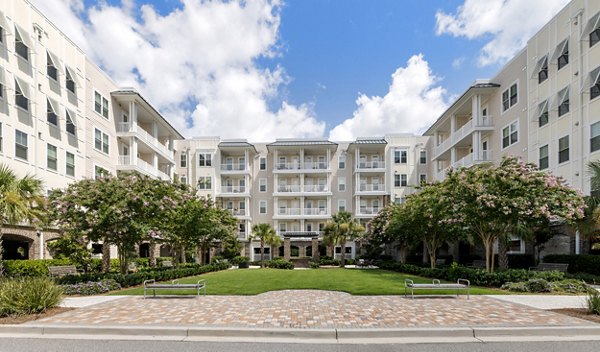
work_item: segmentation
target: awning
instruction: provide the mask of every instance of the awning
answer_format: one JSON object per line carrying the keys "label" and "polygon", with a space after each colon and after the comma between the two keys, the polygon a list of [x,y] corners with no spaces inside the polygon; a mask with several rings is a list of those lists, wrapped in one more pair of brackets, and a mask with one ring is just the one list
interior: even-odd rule
{"label": "awning", "polygon": [[62,64],[61,66],[58,56],[57,56],[48,50],[47,49],[47,53],[51,60],[54,67],[56,67],[59,73],[60,74],[64,75],[64,68]]}
{"label": "awning", "polygon": [[551,106],[552,110],[556,110],[565,100],[569,99],[569,88],[568,86],[560,90],[554,97]]}
{"label": "awning", "polygon": [[58,117],[59,115],[59,111],[60,111],[59,107],[60,107],[58,102],[51,98],[47,97],[47,103],[50,104],[49,107]]}
{"label": "awning", "polygon": [[531,78],[538,78],[538,74],[542,68],[542,67],[546,66],[547,68],[548,60],[548,54],[546,54],[537,62],[531,75]]}
{"label": "awning", "polygon": [[33,42],[31,40],[30,33],[18,25],[15,24],[15,38],[17,34],[17,31],[23,43],[28,47],[31,52],[33,52],[34,48]]}
{"label": "awning", "polygon": [[583,32],[582,33],[582,38],[586,37],[600,25],[600,11],[593,16],[589,19]]}
{"label": "awning", "polygon": [[[83,88],[76,73],[77,71],[71,67],[66,65],[65,66],[65,70],[69,72],[71,78],[75,83],[75,84],[78,89],[83,89]],[[65,74],[66,76],[66,73]]]}
{"label": "awning", "polygon": [[[15,77],[15,84],[17,84],[19,86],[20,90],[25,98],[31,100],[31,96],[29,84],[27,84],[27,82],[20,78],[16,76]],[[15,88],[15,93],[16,91],[16,86]]]}
{"label": "awning", "polygon": [[590,89],[597,84],[600,77],[600,66],[598,67],[597,67],[588,74],[585,79],[581,90],[584,92]]}
{"label": "awning", "polygon": [[548,99],[546,99],[546,100],[539,104],[538,105],[535,111],[535,115],[533,117],[533,121],[537,121],[541,115],[544,111],[548,111]]}
{"label": "awning", "polygon": [[565,50],[568,50],[568,39],[569,38],[565,39],[557,45],[557,46],[550,57],[550,63],[554,63],[557,61],[558,57],[564,54]]}
{"label": "awning", "polygon": [[0,84],[1,84],[6,87],[6,81],[5,72],[4,68],[0,66]]}
{"label": "awning", "polygon": [[0,13],[0,27],[2,27],[7,34],[10,34],[9,27],[8,23],[4,14],[1,10]]}

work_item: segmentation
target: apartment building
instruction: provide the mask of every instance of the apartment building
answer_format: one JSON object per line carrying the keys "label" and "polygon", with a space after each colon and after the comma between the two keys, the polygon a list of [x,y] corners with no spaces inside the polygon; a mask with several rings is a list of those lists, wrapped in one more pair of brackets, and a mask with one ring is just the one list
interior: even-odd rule
{"label": "apartment building", "polygon": [[[265,257],[278,256],[287,258],[331,255],[321,243],[323,227],[337,211],[350,211],[364,226],[390,201],[401,202],[421,182],[426,181],[428,168],[427,145],[428,138],[409,135],[390,135],[383,138],[360,138],[351,142],[335,142],[324,139],[280,139],[270,143],[249,143],[245,140],[222,140],[216,136],[176,141],[178,165],[175,172],[180,181],[196,187],[200,195],[213,198],[222,208],[227,209],[239,220],[238,239],[245,244],[244,253],[256,259],[260,256],[260,244],[252,239],[251,227],[255,224],[268,222],[285,241],[277,253],[270,253],[270,248],[265,249]],[[350,257],[357,255],[355,243],[347,243],[345,250]],[[338,256],[341,252],[341,247],[336,249]]]}
{"label": "apartment building", "polygon": [[[21,176],[29,174],[42,179],[47,190],[66,187],[69,183],[86,178],[92,178],[104,173],[115,174],[119,171],[134,170],[155,177],[171,180],[174,170],[174,140],[184,138],[133,88],[120,88],[100,69],[67,37],[26,0],[5,0],[0,3],[0,161]],[[44,233],[26,226],[4,229],[4,258],[43,258],[49,256],[45,243],[59,235],[51,231]]]}

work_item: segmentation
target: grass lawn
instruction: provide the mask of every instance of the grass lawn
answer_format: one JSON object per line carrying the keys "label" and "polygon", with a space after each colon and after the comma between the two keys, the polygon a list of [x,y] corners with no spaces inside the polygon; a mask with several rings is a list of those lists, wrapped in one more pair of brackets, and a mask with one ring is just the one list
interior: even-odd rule
{"label": "grass lawn", "polygon": [[[179,283],[194,283],[201,279],[206,279],[207,294],[214,295],[254,295],[270,291],[292,289],[313,289],[346,292],[355,295],[404,295],[404,278],[414,279],[415,283],[432,283],[430,279],[389,271],[374,269],[365,270],[336,268],[336,269],[285,270],[273,269],[249,269],[227,270],[204,274],[204,275],[179,279]],[[501,294],[506,292],[500,290],[476,287],[471,287],[470,294]],[[113,295],[143,295],[143,286],[114,292]],[[156,293],[168,295],[187,294],[196,294],[191,290],[161,290]],[[457,291],[435,290],[415,290],[415,294],[453,294]]]}

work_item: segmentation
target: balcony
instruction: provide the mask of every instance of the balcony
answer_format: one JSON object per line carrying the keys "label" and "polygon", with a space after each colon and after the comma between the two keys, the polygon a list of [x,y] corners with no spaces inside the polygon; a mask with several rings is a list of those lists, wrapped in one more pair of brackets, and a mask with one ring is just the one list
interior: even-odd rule
{"label": "balcony", "polygon": [[369,184],[363,183],[359,185],[358,191],[361,192],[385,192],[385,185],[383,184]]}
{"label": "balcony", "polygon": [[299,185],[278,185],[277,188],[277,192],[280,193],[300,193],[301,191],[301,186]]}
{"label": "balcony", "polygon": [[300,216],[302,213],[302,209],[300,208],[279,208],[277,212],[277,215],[280,216]]}
{"label": "balcony", "polygon": [[246,165],[244,164],[222,164],[221,163],[220,168],[221,173],[238,173],[241,171],[246,171]]}
{"label": "balcony", "polygon": [[358,211],[357,216],[373,216],[378,214],[378,212],[382,209],[379,207],[371,207],[361,206]]}
{"label": "balcony", "polygon": [[164,180],[171,180],[170,176],[153,166],[143,160],[132,156],[127,155],[125,156],[119,156],[119,161],[118,170],[125,171],[137,171],[141,173],[146,175]]}
{"label": "balcony", "polygon": [[437,172],[436,173],[436,180],[440,181],[444,179],[447,173],[450,168],[455,169],[463,167],[467,167],[478,164],[492,161],[492,150],[485,150],[481,152],[481,157],[473,159],[473,153],[471,153],[451,164],[451,166]]}
{"label": "balcony", "polygon": [[447,139],[443,141],[440,145],[433,148],[433,158],[435,159],[457,143],[469,135],[476,130],[489,130],[493,128],[491,116],[485,116],[487,117],[482,117],[480,123],[476,124],[474,122],[472,119],[450,135]]}
{"label": "balcony", "polygon": [[220,190],[221,195],[222,194],[226,194],[239,195],[247,194],[248,189],[244,186],[222,186]]}
{"label": "balcony", "polygon": [[305,208],[303,212],[305,216],[329,216],[327,209],[323,208]]}
{"label": "balcony", "polygon": [[225,210],[227,210],[234,216],[246,216],[247,214],[246,209],[233,209],[229,208]]}
{"label": "balcony", "polygon": [[356,171],[367,172],[385,172],[385,162],[383,161],[359,161],[357,165],[356,166]]}
{"label": "balcony", "polygon": [[329,172],[329,164],[326,162],[306,162],[302,163],[298,162],[277,162],[276,165],[275,172],[299,173],[322,172]]}
{"label": "balcony", "polygon": [[142,128],[136,125],[132,125],[128,123],[118,123],[116,127],[117,127],[117,136],[134,136],[149,146],[152,147],[171,162],[174,163],[174,151],[168,149],[168,147],[158,141],[158,139],[152,136]]}
{"label": "balcony", "polygon": [[318,193],[329,192],[328,186],[323,184],[321,185],[304,185],[304,190],[302,190],[306,193]]}

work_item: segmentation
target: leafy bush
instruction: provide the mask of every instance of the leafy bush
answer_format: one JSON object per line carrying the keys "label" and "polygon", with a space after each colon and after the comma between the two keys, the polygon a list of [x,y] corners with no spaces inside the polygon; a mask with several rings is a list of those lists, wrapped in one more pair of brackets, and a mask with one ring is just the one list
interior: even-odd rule
{"label": "leafy bush", "polygon": [[324,256],[319,259],[319,264],[322,266],[340,266],[340,261],[327,256]]}
{"label": "leafy bush", "polygon": [[575,274],[568,274],[567,277],[575,279],[582,280],[589,284],[600,284],[600,276],[586,273],[577,273]]}
{"label": "leafy bush", "polygon": [[594,289],[581,280],[571,279],[560,280],[562,281],[549,282],[552,288],[552,292],[576,294],[587,293],[594,291]]}
{"label": "leafy bush", "polygon": [[49,275],[48,268],[50,266],[72,265],[71,261],[67,259],[43,259],[39,260],[4,260],[3,262],[7,277],[34,277],[47,276]]}
{"label": "leafy bush", "polygon": [[289,270],[294,269],[294,265],[292,262],[279,258],[277,258],[270,261],[266,262],[266,266],[269,268],[280,269],[285,269]]}
{"label": "leafy bush", "polygon": [[596,290],[595,290],[589,294],[587,300],[588,308],[589,312],[593,314],[600,315],[600,293]]}
{"label": "leafy bush", "polygon": [[544,262],[551,263],[565,263],[569,264],[568,271],[570,273],[586,273],[600,276],[600,255],[546,255],[543,259]]}
{"label": "leafy bush", "polygon": [[516,292],[529,292],[528,288],[525,282],[509,282],[504,284],[501,288],[505,290]]}
{"label": "leafy bush", "polygon": [[0,316],[21,315],[39,313],[43,312],[50,308],[57,306],[62,301],[63,290],[50,279],[43,277],[34,277],[32,278],[9,278],[0,280]]}
{"label": "leafy bush", "polygon": [[62,285],[63,290],[66,295],[93,295],[106,293],[110,291],[117,290],[121,289],[121,285],[113,279],[107,279],[96,282],[90,281],[86,283],[81,282],[81,283],[74,284]]}
{"label": "leafy bush", "polygon": [[247,264],[251,263],[250,262],[250,258],[245,256],[235,256],[237,257],[232,258],[230,262],[234,265]]}
{"label": "leafy bush", "polygon": [[549,282],[543,279],[535,278],[537,279],[532,279],[528,280],[525,284],[529,292],[539,293],[550,292],[552,291],[552,287]]}
{"label": "leafy bush", "polygon": [[319,262],[313,261],[309,261],[309,267],[312,269],[318,269],[320,266]]}

